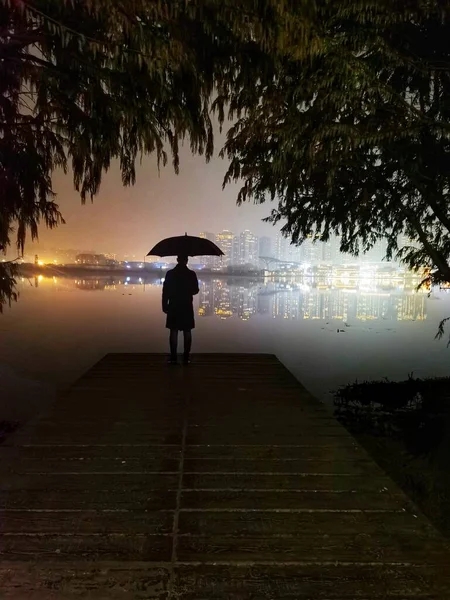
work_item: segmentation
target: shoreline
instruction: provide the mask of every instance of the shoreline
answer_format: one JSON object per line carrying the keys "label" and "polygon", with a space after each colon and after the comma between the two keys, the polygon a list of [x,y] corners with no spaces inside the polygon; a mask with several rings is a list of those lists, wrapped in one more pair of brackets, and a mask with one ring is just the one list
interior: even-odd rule
{"label": "shoreline", "polygon": [[411,499],[443,535],[450,538],[450,477],[448,473],[448,459],[450,455],[450,411],[448,403],[450,377],[416,379],[412,378],[402,381],[370,381],[343,386],[334,393],[334,415],[378,464]]}
{"label": "shoreline", "polygon": [[[18,266],[18,275],[25,277],[45,276],[50,277],[58,276],[59,277],[111,277],[116,276],[121,277],[129,275],[160,279],[164,276],[168,269],[152,268],[145,268],[101,267],[82,267],[75,265],[49,265],[39,266],[24,264]],[[196,271],[199,276],[216,277],[235,277],[251,279],[264,279],[265,275],[262,271],[238,271],[222,272],[203,269]]]}
{"label": "shoreline", "polygon": [[[37,265],[25,263],[17,265],[17,275],[24,277],[82,277],[86,278],[93,277],[125,277],[131,275],[145,278],[162,279],[171,266],[165,269],[152,267],[148,264],[141,268],[133,266],[126,267],[120,266],[91,266],[69,265]],[[231,269],[227,271],[220,271],[203,268],[194,270],[200,278],[229,278],[248,279],[260,281],[266,279],[276,280],[281,279],[313,279],[319,281],[329,280],[333,278],[332,271],[333,267],[329,266],[327,274],[322,267],[314,267],[312,272],[308,273],[291,271],[287,272],[269,271],[261,269],[249,270]],[[422,275],[407,271],[399,273],[393,268],[385,270],[381,270],[371,276],[375,280],[384,281],[388,279],[392,283],[408,282],[414,287],[422,281]],[[351,277],[352,280],[364,279],[364,275],[359,274]],[[341,269],[353,269],[352,265]]]}

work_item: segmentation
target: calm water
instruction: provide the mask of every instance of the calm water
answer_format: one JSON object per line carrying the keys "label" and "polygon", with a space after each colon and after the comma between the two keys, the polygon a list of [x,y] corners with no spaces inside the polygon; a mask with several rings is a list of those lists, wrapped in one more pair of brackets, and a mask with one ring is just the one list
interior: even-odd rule
{"label": "calm water", "polygon": [[[450,294],[437,291],[431,297],[388,284],[382,290],[369,281],[350,282],[346,288],[319,289],[305,283],[215,279],[201,281],[201,291],[195,302],[197,316],[193,352],[273,352],[313,394],[322,399],[331,399],[330,391],[341,385],[357,380],[388,378],[394,380],[405,379],[411,371],[416,376],[440,376],[450,374],[450,349],[446,348],[447,338],[437,342],[434,338],[439,320],[450,315]],[[167,348],[165,317],[161,311],[161,281],[155,279],[143,281],[131,276],[129,281],[93,278],[82,280],[40,278],[20,282],[20,301],[0,317],[0,418],[10,418],[10,413],[33,410],[56,390],[66,387],[107,352],[165,352]]]}

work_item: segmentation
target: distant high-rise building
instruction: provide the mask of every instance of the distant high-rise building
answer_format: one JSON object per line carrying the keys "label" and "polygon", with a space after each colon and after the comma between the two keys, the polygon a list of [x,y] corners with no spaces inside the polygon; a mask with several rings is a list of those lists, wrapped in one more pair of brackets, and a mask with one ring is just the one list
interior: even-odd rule
{"label": "distant high-rise building", "polygon": [[313,238],[313,236],[308,236],[304,241],[301,246],[301,256],[302,262],[309,263],[307,264],[315,265],[321,262],[323,249],[321,244],[318,240]]}
{"label": "distant high-rise building", "polygon": [[366,264],[375,263],[379,263],[383,262],[386,254],[387,246],[387,239],[378,239],[375,243],[373,247],[367,252],[363,254],[360,254],[359,258],[361,263]]}
{"label": "distant high-rise building", "polygon": [[234,243],[234,236],[232,232],[228,230],[224,230],[216,235],[216,243],[219,247],[224,253],[224,255],[221,259],[220,263],[222,267],[227,267],[232,265],[234,261],[233,251]]}
{"label": "distant high-rise building", "polygon": [[103,254],[96,254],[84,253],[76,256],[76,263],[79,264],[95,266],[103,266],[111,264],[111,260],[106,258]]}
{"label": "distant high-rise building", "polygon": [[321,258],[322,262],[331,264],[333,262],[332,259],[332,247],[330,241],[326,241],[328,242],[322,242],[321,247]]}
{"label": "distant high-rise building", "polygon": [[215,243],[216,234],[209,232],[201,232],[199,235],[199,237],[203,239],[207,239]]}
{"label": "distant high-rise building", "polygon": [[298,263],[302,262],[303,250],[301,245],[291,243],[291,239],[285,237],[280,233],[276,236],[275,249],[275,258],[283,262]]}
{"label": "distant high-rise building", "polygon": [[259,238],[259,256],[268,257],[272,257],[272,238],[271,238],[267,236],[263,236]]}
{"label": "distant high-rise building", "polygon": [[301,246],[294,244],[289,243],[287,249],[286,256],[286,260],[289,262],[296,263],[300,263],[301,261],[302,255],[302,251]]}
{"label": "distant high-rise building", "polygon": [[340,238],[333,234],[330,237],[328,241],[324,242],[320,242],[321,254],[321,262],[328,264],[337,264],[343,261],[343,256],[340,252]]}
{"label": "distant high-rise building", "polygon": [[259,263],[258,246],[258,238],[252,233],[248,230],[246,230],[240,234],[239,239],[239,252],[238,261],[240,265],[249,264],[256,265]]}
{"label": "distant high-rise building", "polygon": [[276,235],[275,250],[275,258],[281,261],[285,261],[288,249],[289,243],[288,239],[283,236],[281,232]]}
{"label": "distant high-rise building", "polygon": [[[218,258],[220,257],[212,256],[204,256],[203,258],[202,256],[202,261],[205,265],[205,267],[210,268],[214,268],[218,263]],[[200,232],[199,237],[203,238],[215,243],[216,241],[216,236],[214,233],[208,232]]]}
{"label": "distant high-rise building", "polygon": [[232,263],[232,265],[237,265],[242,264],[240,260],[240,237],[238,236],[234,236],[233,239]]}
{"label": "distant high-rise building", "polygon": [[[263,236],[259,238],[259,257],[272,258],[275,256],[273,254],[274,250],[272,246],[272,238],[267,236]],[[259,263],[260,268],[267,268],[267,264],[260,258],[259,259]]]}

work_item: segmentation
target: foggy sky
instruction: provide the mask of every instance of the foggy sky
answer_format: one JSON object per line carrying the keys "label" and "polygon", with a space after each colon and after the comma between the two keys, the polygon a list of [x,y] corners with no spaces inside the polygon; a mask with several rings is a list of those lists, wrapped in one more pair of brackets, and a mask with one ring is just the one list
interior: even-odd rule
{"label": "foggy sky", "polygon": [[[170,162],[158,172],[155,155],[144,157],[142,164],[137,165],[136,185],[123,188],[117,163],[104,175],[100,192],[93,202],[82,206],[79,195],[74,189],[71,176],[59,172],[54,175],[54,188],[58,195],[56,200],[67,224],[50,231],[40,227],[39,245],[32,248],[71,248],[143,256],[160,238],[187,233],[195,235],[202,231],[216,232],[226,228],[238,233],[248,228],[257,235],[270,235],[274,237],[279,229],[261,221],[276,205],[268,202],[260,206],[248,203],[240,207],[235,206],[239,186],[230,185],[222,192],[222,183],[228,162],[216,156],[207,164],[203,157],[192,156],[188,144],[180,152],[180,174],[176,175]],[[31,249],[31,245],[26,244],[25,253]],[[220,148],[216,143],[216,155]]]}

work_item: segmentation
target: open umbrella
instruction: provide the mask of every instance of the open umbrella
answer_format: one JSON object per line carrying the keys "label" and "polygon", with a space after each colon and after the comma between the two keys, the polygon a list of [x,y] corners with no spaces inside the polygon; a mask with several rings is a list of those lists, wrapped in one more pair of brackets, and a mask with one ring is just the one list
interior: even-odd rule
{"label": "open umbrella", "polygon": [[204,255],[220,256],[224,254],[220,248],[210,240],[194,236],[189,236],[186,234],[183,236],[178,236],[167,238],[157,243],[149,252],[147,256],[153,255],[162,257],[167,256],[206,256]]}

